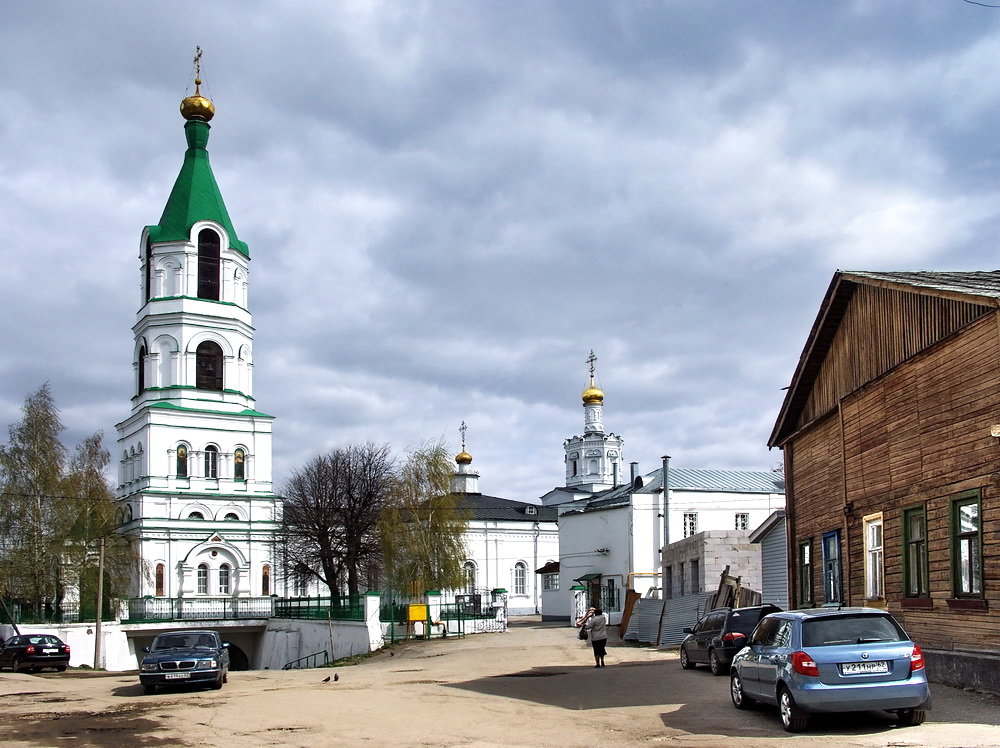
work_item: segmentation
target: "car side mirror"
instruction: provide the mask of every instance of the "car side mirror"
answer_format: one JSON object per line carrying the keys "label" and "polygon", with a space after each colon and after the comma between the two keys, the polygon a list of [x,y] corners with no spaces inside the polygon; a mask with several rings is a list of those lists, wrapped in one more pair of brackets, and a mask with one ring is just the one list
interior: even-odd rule
{"label": "car side mirror", "polygon": [[686,627],[682,629],[682,632],[686,634],[690,634],[694,631],[692,627]]}

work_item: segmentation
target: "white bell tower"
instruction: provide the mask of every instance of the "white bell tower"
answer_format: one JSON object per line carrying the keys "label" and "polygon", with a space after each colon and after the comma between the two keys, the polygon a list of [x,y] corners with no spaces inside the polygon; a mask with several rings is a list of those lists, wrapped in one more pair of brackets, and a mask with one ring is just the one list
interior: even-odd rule
{"label": "white bell tower", "polygon": [[589,367],[589,384],[582,394],[584,413],[584,432],[582,436],[572,436],[564,442],[566,473],[566,486],[590,492],[602,491],[619,485],[623,479],[621,468],[623,438],[604,431],[603,412],[604,392],[595,385],[595,372],[596,356],[592,350],[587,359]]}
{"label": "white bell tower", "polygon": [[275,534],[280,518],[280,500],[271,490],[271,430],[273,417],[257,410],[253,394],[253,327],[248,305],[249,248],[236,234],[210,166],[207,145],[215,105],[200,94],[200,49],[196,58],[195,93],[181,102],[187,145],[184,160],[158,224],[145,227],[140,242],[141,303],[134,326],[134,390],[130,415],[118,425],[120,532],[138,542],[146,572],[134,582],[135,597],[192,598],[266,596],[276,593]]}

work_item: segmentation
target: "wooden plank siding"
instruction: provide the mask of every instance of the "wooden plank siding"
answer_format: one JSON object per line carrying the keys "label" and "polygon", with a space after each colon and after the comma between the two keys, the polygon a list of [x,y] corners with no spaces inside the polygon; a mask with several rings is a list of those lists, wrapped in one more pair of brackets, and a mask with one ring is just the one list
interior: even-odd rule
{"label": "wooden plank siding", "polygon": [[[969,311],[974,305],[963,305],[975,319],[963,318],[958,303],[924,304],[927,299],[904,299],[902,292],[859,287],[817,380],[823,384],[809,401],[813,415],[825,408],[826,415],[799,429],[789,440],[786,463],[790,476],[788,502],[789,548],[794,555],[801,540],[813,537],[814,603],[823,604],[821,536],[837,528],[842,534],[841,568],[845,604],[885,606],[923,647],[1000,653],[1000,638],[989,615],[1000,607],[1000,439],[990,436],[990,427],[1000,421],[1000,312]],[[951,501],[958,493],[973,489],[980,490],[985,610],[952,610],[947,601],[954,597],[951,552]],[[925,505],[931,610],[903,608],[903,509],[918,504]],[[885,600],[865,601],[863,516],[882,512]],[[796,554],[788,559],[793,580],[798,573]],[[901,310],[911,310],[917,317],[907,322]],[[796,584],[792,581],[793,605],[798,605]]]}
{"label": "wooden plank siding", "polygon": [[854,292],[811,388],[797,423],[797,429],[836,409],[842,398],[975,320],[991,312],[991,307],[931,296],[903,292],[895,289],[858,285]]}

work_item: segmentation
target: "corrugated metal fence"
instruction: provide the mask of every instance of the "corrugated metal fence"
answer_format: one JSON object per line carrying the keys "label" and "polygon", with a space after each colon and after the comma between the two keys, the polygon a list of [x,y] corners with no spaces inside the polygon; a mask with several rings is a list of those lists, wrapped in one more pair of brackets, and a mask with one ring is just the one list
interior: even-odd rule
{"label": "corrugated metal fence", "polygon": [[678,645],[684,636],[683,628],[693,626],[703,613],[709,600],[715,595],[714,591],[664,601],[656,598],[642,598],[638,600],[628,624],[628,628],[623,638],[629,641],[635,641],[663,646]]}

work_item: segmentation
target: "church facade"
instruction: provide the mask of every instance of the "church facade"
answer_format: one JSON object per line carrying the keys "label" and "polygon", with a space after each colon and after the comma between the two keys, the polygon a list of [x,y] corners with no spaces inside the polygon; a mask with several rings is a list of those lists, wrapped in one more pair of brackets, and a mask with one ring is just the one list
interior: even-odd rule
{"label": "church facade", "polygon": [[271,488],[271,438],[273,417],[257,410],[253,392],[253,326],[248,304],[250,248],[238,238],[212,171],[207,148],[214,105],[197,90],[181,104],[187,146],[183,163],[160,219],[143,230],[139,246],[140,278],[139,308],[133,330],[134,388],[129,416],[117,425],[119,530],[138,544],[144,571],[135,578],[132,593],[136,598],[229,599],[285,593],[277,588],[276,532],[281,519],[281,502]]}

